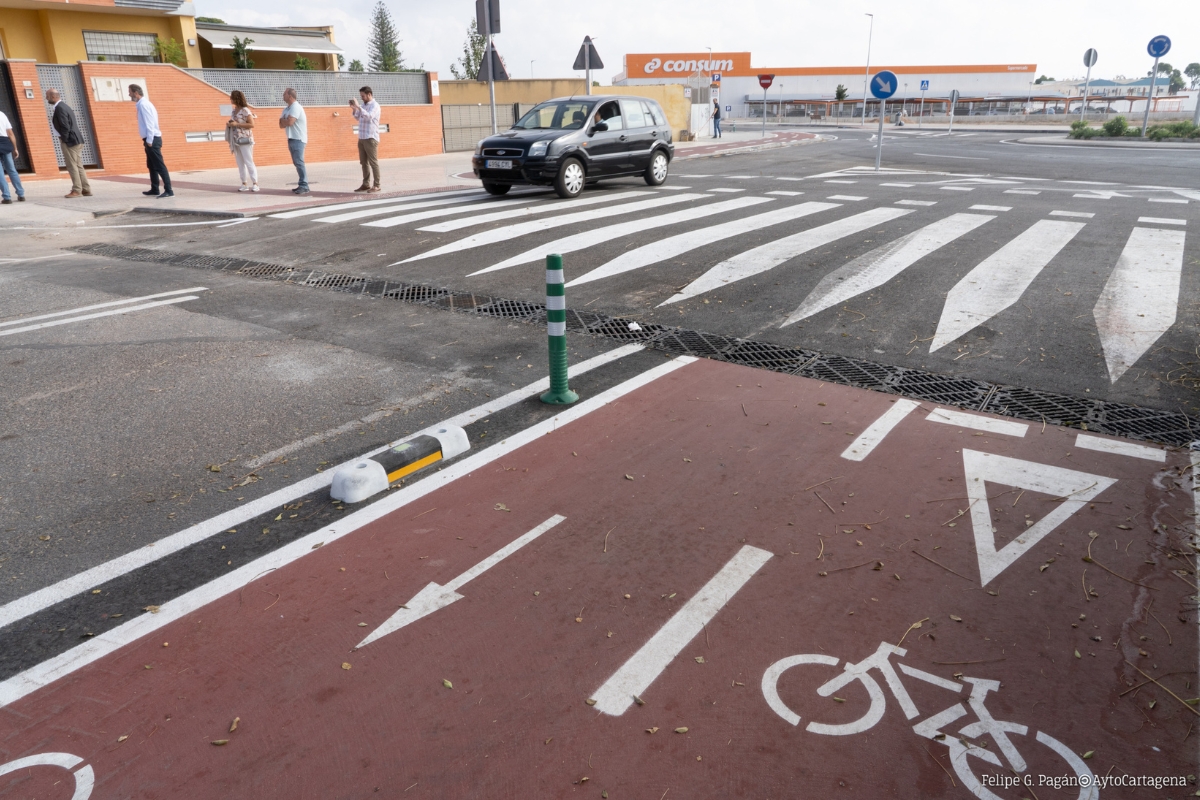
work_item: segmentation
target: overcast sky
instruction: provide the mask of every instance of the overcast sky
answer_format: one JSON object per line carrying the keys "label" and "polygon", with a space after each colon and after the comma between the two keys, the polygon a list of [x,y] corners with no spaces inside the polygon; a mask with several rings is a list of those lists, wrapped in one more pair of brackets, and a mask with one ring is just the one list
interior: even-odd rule
{"label": "overcast sky", "polygon": [[[622,55],[633,52],[750,51],[754,67],[864,65],[870,12],[876,14],[870,62],[881,65],[1036,63],[1039,72],[1061,79],[1083,76],[1082,54],[1090,46],[1100,51],[1094,77],[1144,76],[1152,64],[1145,47],[1151,37],[1164,33],[1172,39],[1172,49],[1165,60],[1179,68],[1200,60],[1200,2],[1183,2],[1153,7],[1168,13],[1148,13],[1136,3],[1096,0],[1084,4],[1062,0],[893,0],[886,2],[783,0],[692,0],[688,4],[619,0],[589,2],[538,0],[501,0],[502,29],[495,42],[513,77],[522,78],[538,78],[575,76],[571,67],[583,35],[592,35],[606,67],[593,77],[606,84],[622,67]],[[367,59],[368,17],[375,0],[289,0],[194,0],[199,15],[220,17],[229,23],[266,26],[331,24],[347,59]],[[386,0],[402,38],[402,51],[409,66],[423,65],[450,80],[449,66],[461,55],[467,25],[474,14],[474,0]]]}

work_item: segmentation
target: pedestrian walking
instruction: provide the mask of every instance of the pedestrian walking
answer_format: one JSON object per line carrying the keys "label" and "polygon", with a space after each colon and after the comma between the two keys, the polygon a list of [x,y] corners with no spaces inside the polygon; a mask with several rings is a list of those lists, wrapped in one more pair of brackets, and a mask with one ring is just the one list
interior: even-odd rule
{"label": "pedestrian walking", "polygon": [[249,109],[243,91],[234,90],[229,94],[233,110],[226,126],[226,139],[237,164],[241,181],[240,192],[259,192],[257,171],[253,159],[254,138],[252,132],[255,116]]}
{"label": "pedestrian walking", "polygon": [[[354,99],[349,100],[353,115],[358,121],[358,153],[363,176],[362,184],[354,192],[381,192],[381,181],[378,157],[379,131],[381,112],[380,104],[373,99],[373,91],[370,86],[362,86],[359,91],[362,103]],[[370,181],[373,173],[373,185]]]}
{"label": "pedestrian walking", "polygon": [[83,136],[75,112],[69,105],[62,101],[60,93],[54,89],[46,89],[45,98],[52,108],[51,120],[53,134],[59,141],[68,173],[72,181],[72,190],[64,197],[71,198],[83,196],[91,196],[91,190],[82,161]]}
{"label": "pedestrian walking", "polygon": [[721,129],[720,125],[721,117],[721,111],[719,101],[714,100],[714,106],[712,114],[712,117],[714,129],[714,138],[721,138]]}
{"label": "pedestrian walking", "polygon": [[279,127],[286,131],[287,141],[290,154],[298,175],[298,184],[293,193],[306,196],[309,192],[304,155],[307,138],[306,116],[303,108],[298,101],[296,91],[291,87],[284,89],[283,98],[285,105],[279,121]]}
{"label": "pedestrian walking", "polygon": [[[139,134],[144,146],[151,185],[150,190],[142,193],[148,196],[155,196],[160,199],[174,197],[169,174],[162,153],[162,137],[156,109],[145,96],[142,87],[136,84],[130,84],[128,88],[129,97],[136,105]],[[158,192],[161,180],[162,192]]]}
{"label": "pedestrian walking", "polygon": [[25,201],[25,192],[15,166],[15,159],[19,157],[19,152],[16,147],[16,141],[11,124],[4,112],[0,112],[0,167],[3,173],[0,177],[0,193],[2,197],[0,204],[11,204],[12,200],[5,176],[11,181],[17,194],[17,199],[20,203]]}

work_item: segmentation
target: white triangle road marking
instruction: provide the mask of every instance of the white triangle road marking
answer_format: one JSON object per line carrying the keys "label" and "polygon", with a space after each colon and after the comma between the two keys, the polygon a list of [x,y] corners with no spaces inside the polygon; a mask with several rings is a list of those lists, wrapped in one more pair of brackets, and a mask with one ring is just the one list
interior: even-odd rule
{"label": "white triangle road marking", "polygon": [[[645,196],[648,192],[640,191],[630,191],[611,194],[599,194],[579,199],[572,202],[539,201],[532,205],[528,204],[516,209],[494,210],[499,204],[480,205],[461,210],[457,209],[452,213],[479,212],[469,217],[447,221],[419,228],[420,231],[444,232],[491,222],[558,211],[568,211],[577,208]],[[439,215],[427,212],[423,213],[419,212],[366,223],[367,227],[391,227]],[[512,205],[523,201],[517,200],[506,204]]]}
{"label": "white triangle road marking", "polygon": [[[1117,479],[999,455],[963,449],[964,471],[981,582],[985,586],[1072,515],[1106,489],[1116,483]],[[997,550],[987,496],[987,482],[1051,495],[1063,499],[1056,507],[1002,548]]]}

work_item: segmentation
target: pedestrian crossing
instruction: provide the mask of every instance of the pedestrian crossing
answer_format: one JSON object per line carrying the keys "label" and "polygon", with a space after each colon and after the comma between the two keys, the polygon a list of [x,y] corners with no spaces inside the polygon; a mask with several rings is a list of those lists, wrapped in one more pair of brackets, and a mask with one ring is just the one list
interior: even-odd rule
{"label": "pedestrian crossing", "polygon": [[[1047,180],[1036,189],[1013,188],[1025,179],[932,174],[899,181],[856,176],[819,181],[826,184],[854,184],[858,194],[821,194],[756,185],[661,189],[651,187],[602,189],[565,202],[540,189],[500,198],[469,190],[283,212],[278,218],[408,231],[433,237],[425,248],[389,265],[402,271],[441,257],[470,258],[471,268],[458,273],[471,279],[542,262],[547,253],[577,254],[568,287],[647,286],[658,293],[657,307],[671,307],[695,299],[731,302],[729,291],[750,291],[743,282],[769,272],[780,296],[773,299],[771,327],[785,330],[865,296],[888,291],[909,271],[928,281],[936,265],[939,277],[923,289],[938,302],[937,313],[918,322],[934,335],[914,340],[931,355],[940,354],[983,326],[988,326],[1019,303],[1043,316],[1057,313],[1044,297],[1034,297],[1030,290],[1043,274],[1061,276],[1072,259],[1087,259],[1095,278],[1089,316],[1110,381],[1116,383],[1179,322],[1191,197],[1134,196],[1122,186],[1092,181],[1082,193]],[[1168,202],[1152,210],[1177,212],[1177,216],[1140,215],[1129,203]],[[749,181],[755,176],[687,176]],[[1113,217],[1111,203],[1136,212]],[[1065,208],[1052,208],[1045,193],[1060,199]]]}

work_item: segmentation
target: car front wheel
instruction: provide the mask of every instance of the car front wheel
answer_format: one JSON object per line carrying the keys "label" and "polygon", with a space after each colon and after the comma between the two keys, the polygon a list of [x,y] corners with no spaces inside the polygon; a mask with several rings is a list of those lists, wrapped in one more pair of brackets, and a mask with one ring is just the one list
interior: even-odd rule
{"label": "car front wheel", "polygon": [[489,194],[498,196],[507,194],[511,188],[511,184],[502,184],[487,182],[483,182],[483,188]]}
{"label": "car front wheel", "polygon": [[651,186],[656,186],[661,185],[666,181],[668,174],[668,160],[666,154],[660,151],[656,151],[652,157],[644,175],[644,179],[647,184]]}
{"label": "car front wheel", "polygon": [[556,192],[561,198],[568,199],[578,196],[584,187],[585,179],[585,172],[583,166],[579,160],[574,158],[568,158],[563,163],[555,180],[554,187]]}

